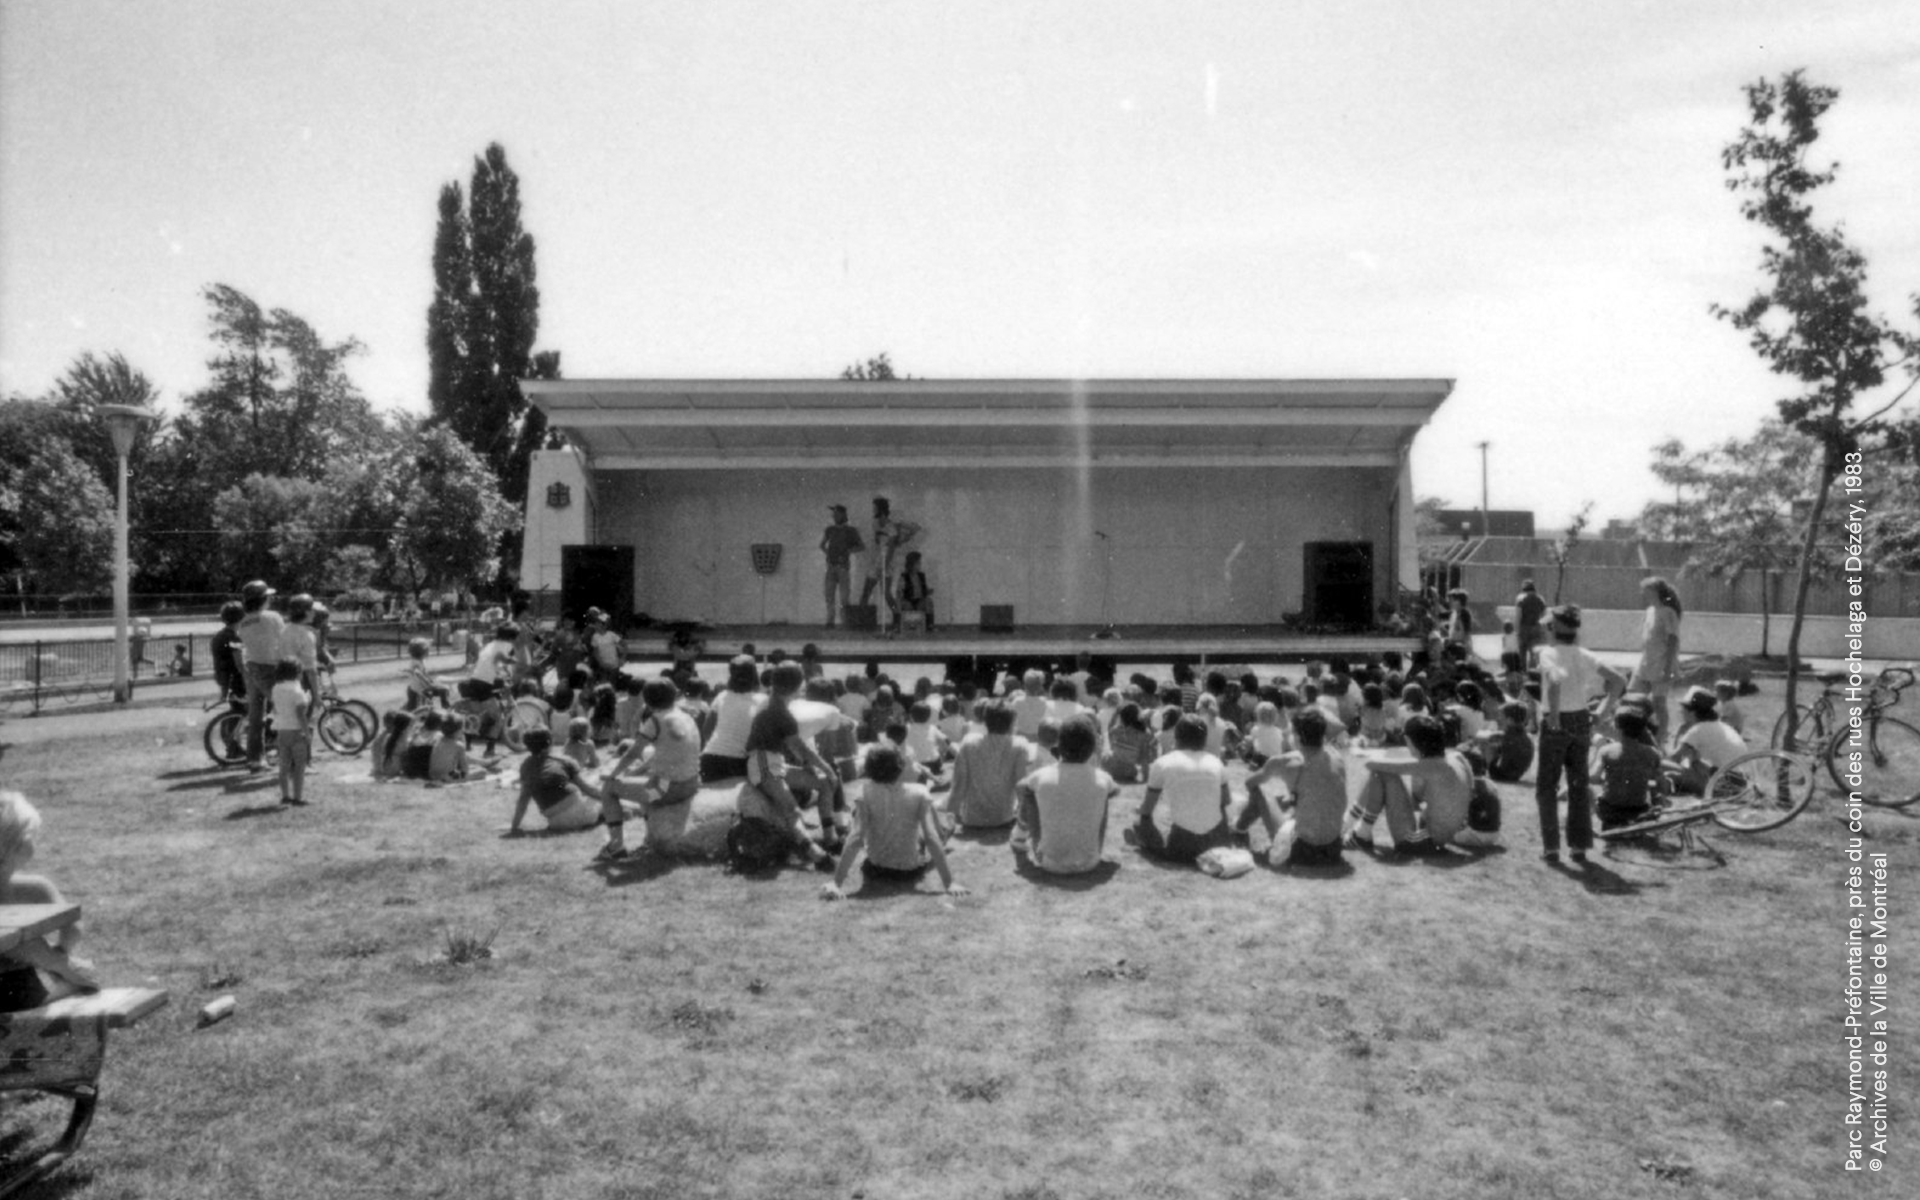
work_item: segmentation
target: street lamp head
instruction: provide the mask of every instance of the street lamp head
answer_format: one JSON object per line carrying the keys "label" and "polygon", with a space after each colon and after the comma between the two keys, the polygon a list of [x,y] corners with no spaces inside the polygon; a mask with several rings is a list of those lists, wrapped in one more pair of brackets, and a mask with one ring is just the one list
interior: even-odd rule
{"label": "street lamp head", "polygon": [[158,419],[154,410],[142,406],[111,404],[95,405],[95,410],[105,422],[117,456],[124,458],[130,454],[134,439],[142,422]]}

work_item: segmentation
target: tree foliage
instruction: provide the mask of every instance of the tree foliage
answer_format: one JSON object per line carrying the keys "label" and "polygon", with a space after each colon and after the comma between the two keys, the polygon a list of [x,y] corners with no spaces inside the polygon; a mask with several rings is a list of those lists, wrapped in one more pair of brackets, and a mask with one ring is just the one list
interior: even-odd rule
{"label": "tree foliage", "polygon": [[862,362],[856,362],[843,369],[839,378],[851,381],[883,381],[910,380],[914,377],[898,374],[887,351],[882,352]]}
{"label": "tree foliage", "polygon": [[[1798,388],[1775,402],[1783,424],[1815,444],[1811,500],[1801,532],[1792,624],[1789,631],[1786,704],[1796,703],[1799,641],[1816,557],[1816,544],[1835,481],[1850,455],[1882,452],[1898,440],[1901,430],[1889,415],[1913,384],[1886,398],[1880,392],[1889,372],[1903,365],[1912,371],[1917,339],[1867,311],[1866,260],[1838,227],[1816,221],[1811,197],[1835,180],[1837,167],[1812,165],[1808,156],[1819,135],[1819,121],[1839,96],[1837,90],[1809,83],[1799,70],[1775,80],[1762,79],[1745,88],[1750,121],[1721,153],[1728,188],[1740,196],[1740,214],[1766,233],[1760,265],[1767,284],[1739,306],[1712,306],[1713,313],[1747,335],[1749,344],[1774,373],[1796,381]],[[1864,398],[1876,405],[1866,414],[1856,414],[1855,403]]]}
{"label": "tree foliage", "polygon": [[285,309],[263,310],[251,297],[227,285],[214,283],[202,292],[210,308],[211,336],[217,352],[207,363],[213,377],[208,386],[186,398],[179,435],[201,443],[208,467],[220,478],[237,481],[253,474],[318,480],[330,462],[361,453],[382,434],[379,420],[346,371],[346,363],[363,349],[356,339],[327,343],[305,320]]}
{"label": "tree foliage", "polygon": [[529,409],[520,384],[527,378],[560,378],[558,352],[535,355],[539,309],[534,240],[521,225],[518,177],[508,165],[504,149],[496,142],[475,160],[464,211],[458,183],[447,183],[440,194],[433,264],[434,298],[428,310],[429,402],[431,416],[451,429],[492,468],[507,499],[516,505],[524,503],[530,452],[548,441],[543,415]]}
{"label": "tree foliage", "polygon": [[[18,591],[46,594],[103,591],[111,584],[116,501],[89,464],[82,460],[63,437],[46,437],[12,445],[0,458],[0,562],[14,578]],[[0,429],[10,433],[21,426],[15,420],[0,421]],[[26,415],[16,411],[7,414],[11,419]]]}
{"label": "tree foliage", "polygon": [[399,501],[391,549],[395,577],[405,580],[409,589],[453,587],[462,590],[497,573],[501,536],[519,525],[520,511],[501,496],[498,484],[487,464],[447,428],[437,426],[419,430],[407,441],[405,457],[397,456],[390,467]]}

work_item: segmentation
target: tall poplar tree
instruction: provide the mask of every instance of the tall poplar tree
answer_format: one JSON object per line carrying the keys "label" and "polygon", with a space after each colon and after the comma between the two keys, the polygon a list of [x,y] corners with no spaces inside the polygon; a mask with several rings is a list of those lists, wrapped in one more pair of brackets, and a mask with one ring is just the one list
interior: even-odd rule
{"label": "tall poplar tree", "polygon": [[525,500],[528,455],[547,441],[543,420],[530,410],[520,387],[522,379],[559,376],[558,353],[534,354],[539,309],[534,240],[521,224],[518,177],[508,165],[504,148],[494,142],[476,159],[464,203],[457,183],[442,189],[434,256],[435,296],[428,313],[429,400],[433,416],[449,425],[494,470],[504,496],[517,506]]}

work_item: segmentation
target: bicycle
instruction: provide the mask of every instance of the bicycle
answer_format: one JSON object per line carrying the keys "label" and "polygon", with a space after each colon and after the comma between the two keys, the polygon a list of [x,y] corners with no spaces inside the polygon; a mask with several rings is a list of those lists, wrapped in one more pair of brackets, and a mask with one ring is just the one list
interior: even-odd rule
{"label": "bicycle", "polygon": [[[323,700],[313,717],[313,728],[321,743],[336,753],[350,757],[363,751],[371,740],[372,732],[348,703],[336,700],[332,702]],[[204,707],[203,711],[226,704],[229,709],[214,716],[203,729],[203,747],[216,766],[244,765],[247,711],[232,709],[228,697],[219,697]],[[276,754],[272,715],[269,711],[263,718],[262,731],[265,757],[271,758]]]}
{"label": "bicycle", "polygon": [[[516,753],[525,751],[525,733],[532,728],[548,728],[550,723],[550,707],[543,701],[531,696],[515,697],[505,710],[489,712],[487,704],[510,699],[496,688],[495,695],[487,700],[475,700],[463,696],[448,705],[431,702],[413,709],[410,714],[416,725],[425,716],[449,711],[461,718],[463,734],[467,739],[500,740]],[[487,720],[490,715],[502,723],[494,732],[494,739],[488,736]]]}
{"label": "bicycle", "polygon": [[[1906,808],[1920,800],[1920,730],[1887,712],[1900,702],[1902,692],[1916,681],[1911,667],[1884,668],[1869,687],[1858,727],[1843,719],[1837,702],[1847,699],[1838,685],[1846,676],[1834,673],[1820,675],[1824,690],[1812,703],[1781,714],[1775,725],[1771,745],[1782,749],[1790,730],[1794,747],[1808,747],[1807,753],[1823,762],[1836,788],[1844,795],[1858,794],[1864,804],[1889,808]],[[1856,757],[1861,768],[1857,775],[1848,769]]]}
{"label": "bicycle", "polygon": [[1597,836],[1605,841],[1648,837],[1678,830],[1683,846],[1692,850],[1696,837],[1692,827],[1710,822],[1734,833],[1748,834],[1779,828],[1795,818],[1807,807],[1816,785],[1814,763],[1808,756],[1769,747],[1739,756],[1711,775],[1701,798],[1682,798],[1693,801],[1656,807],[1648,817],[1626,826],[1600,831]]}
{"label": "bicycle", "polygon": [[380,725],[379,715],[372,705],[366,702],[341,696],[337,687],[336,672],[331,666],[322,670],[319,688],[322,713],[335,708],[342,708],[351,712],[358,720],[365,731],[365,737],[357,747],[344,753],[356,754],[368,744]]}

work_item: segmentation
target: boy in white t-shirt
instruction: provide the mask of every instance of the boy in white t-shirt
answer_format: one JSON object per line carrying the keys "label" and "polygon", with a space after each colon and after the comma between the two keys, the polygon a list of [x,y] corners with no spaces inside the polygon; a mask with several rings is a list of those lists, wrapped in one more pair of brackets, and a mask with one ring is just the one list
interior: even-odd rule
{"label": "boy in white t-shirt", "polygon": [[1719,719],[1716,696],[1705,688],[1696,686],[1690,689],[1680,706],[1683,714],[1683,725],[1675,743],[1673,759],[1677,772],[1673,789],[1683,795],[1703,795],[1708,781],[1715,772],[1746,752],[1747,748],[1741,735]]}
{"label": "boy in white t-shirt", "polygon": [[[1209,729],[1207,720],[1193,713],[1180,718],[1174,728],[1174,749],[1156,760],[1149,769],[1147,787],[1133,832],[1137,847],[1147,855],[1172,862],[1193,863],[1209,849],[1232,844],[1225,813],[1232,799],[1222,759],[1206,751]],[[1172,820],[1168,834],[1162,835],[1152,817],[1164,797]]]}
{"label": "boy in white t-shirt", "polygon": [[1059,730],[1059,761],[1033,772],[1017,784],[1018,827],[1011,842],[1016,855],[1024,853],[1034,866],[1053,874],[1082,874],[1098,868],[1102,864],[1109,802],[1120,790],[1108,774],[1091,763],[1098,747],[1098,731],[1090,715],[1083,715],[1067,721]]}

